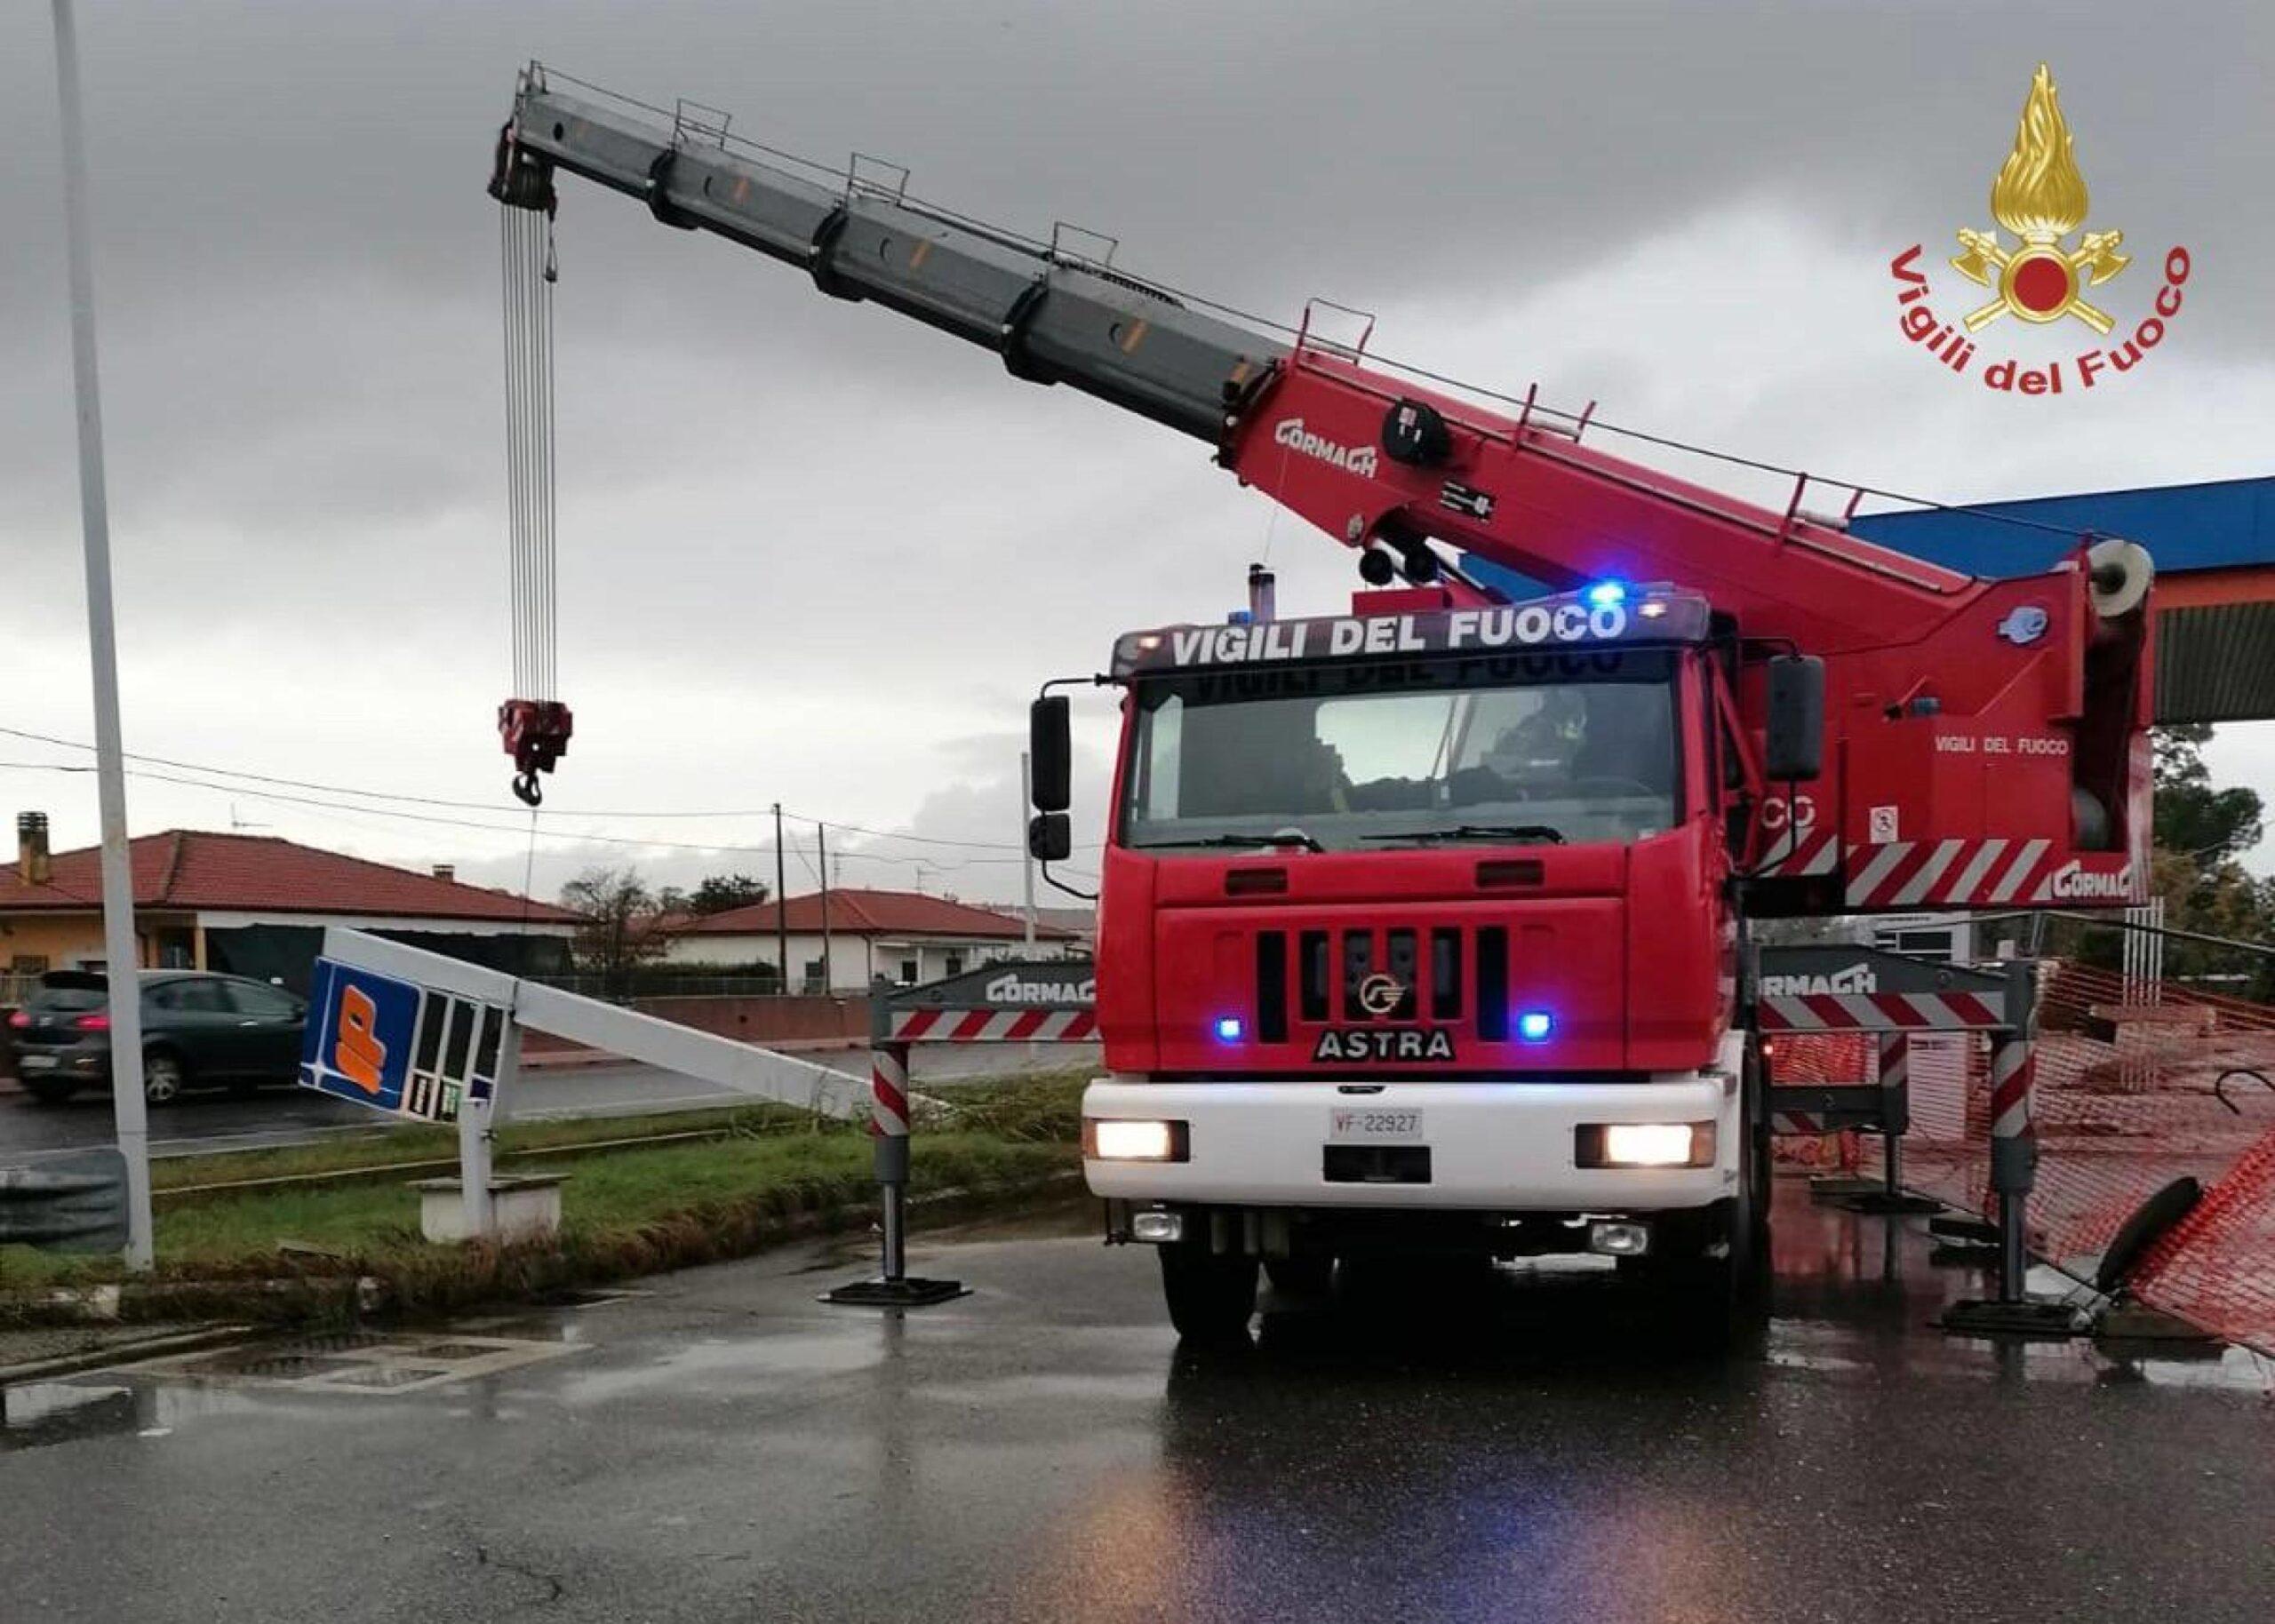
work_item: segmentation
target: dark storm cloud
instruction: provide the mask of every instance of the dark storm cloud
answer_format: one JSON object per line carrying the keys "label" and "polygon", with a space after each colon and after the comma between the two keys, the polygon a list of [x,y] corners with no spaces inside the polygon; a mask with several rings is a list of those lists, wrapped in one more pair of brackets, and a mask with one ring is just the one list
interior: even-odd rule
{"label": "dark storm cloud", "polygon": [[[733,110],[740,129],[828,157],[858,147],[911,163],[919,188],[1031,230],[1062,217],[1118,234],[1130,263],[1283,316],[1308,292],[1381,306],[1417,286],[1461,286],[1489,298],[1609,254],[1723,198],[1771,192],[1879,249],[1976,219],[2034,61],[2055,60],[2098,206],[2151,251],[2184,235],[2212,266],[2255,264],[2274,245],[2262,195],[2268,119],[2259,76],[2272,32],[2264,7],[1569,5],[1303,4],[1077,6],[1052,4],[753,5],[228,4],[84,7],[105,301],[124,436],[161,438],[201,466],[211,450],[182,412],[188,372],[210,433],[259,436],[267,423],[370,397],[392,403],[411,432],[496,387],[471,327],[494,299],[494,217],[481,184],[516,66],[532,54],[651,101],[689,95]],[[569,187],[563,225],[591,334],[696,348],[738,324],[753,278],[778,274],[715,243],[693,250],[584,186]],[[0,172],[0,354],[52,376],[57,306],[52,101],[44,19],[24,12],[0,61],[0,139],[18,160]],[[813,330],[818,317],[768,333],[782,364],[851,370],[897,364],[904,338],[872,322]],[[2270,300],[2206,301],[2196,334],[2207,345],[2264,335]],[[137,365],[153,346],[177,356],[177,371]],[[173,410],[136,412],[132,397],[146,386]],[[266,333],[214,316],[276,313]]]}

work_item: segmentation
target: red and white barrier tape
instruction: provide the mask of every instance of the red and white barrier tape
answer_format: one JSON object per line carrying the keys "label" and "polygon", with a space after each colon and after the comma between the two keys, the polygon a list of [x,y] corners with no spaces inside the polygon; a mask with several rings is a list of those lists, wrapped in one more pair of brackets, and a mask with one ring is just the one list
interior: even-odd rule
{"label": "red and white barrier tape", "polygon": [[1897,1027],[1923,1031],[1956,1031],[1996,1028],[2006,1024],[2000,1001],[1981,994],[1957,991],[1938,993],[1826,993],[1760,998],[1758,1001],[1759,1025],[1764,1031],[1860,1031]]}
{"label": "red and white barrier tape", "polygon": [[995,1010],[914,1009],[891,1012],[887,1036],[895,1042],[939,1042],[1086,1041],[1096,1036],[1096,1014],[1088,1010]]}

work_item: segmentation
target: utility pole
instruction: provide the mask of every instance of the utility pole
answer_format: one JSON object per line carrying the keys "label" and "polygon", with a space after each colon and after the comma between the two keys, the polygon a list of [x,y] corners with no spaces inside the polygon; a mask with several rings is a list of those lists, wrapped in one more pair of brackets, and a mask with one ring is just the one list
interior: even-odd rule
{"label": "utility pole", "polygon": [[776,896],[778,925],[778,994],[786,995],[789,992],[786,917],[786,882],[781,806],[778,801],[772,804],[776,840],[777,877]]}
{"label": "utility pole", "polygon": [[826,824],[817,823],[818,867],[820,883],[822,939],[822,995],[827,997],[833,990],[829,867],[826,840]]}
{"label": "utility pole", "polygon": [[1037,918],[1035,899],[1034,859],[1026,845],[1026,832],[1032,808],[1032,767],[1030,752],[1021,752],[1021,800],[1018,824],[1020,845],[1023,854],[1025,943],[1031,958],[1035,946]]}
{"label": "utility pole", "polygon": [[84,127],[76,30],[70,0],[53,0],[53,12],[64,165],[64,188],[88,615],[101,836],[100,869],[116,1135],[126,1171],[129,1230],[127,1261],[133,1270],[148,1270],[154,1262],[147,1107],[143,1093],[139,975],[124,774],[105,472],[97,360]]}

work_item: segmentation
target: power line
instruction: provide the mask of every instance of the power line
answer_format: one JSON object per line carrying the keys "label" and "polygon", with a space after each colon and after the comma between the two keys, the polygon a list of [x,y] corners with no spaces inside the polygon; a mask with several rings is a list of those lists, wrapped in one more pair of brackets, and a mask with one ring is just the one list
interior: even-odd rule
{"label": "power line", "polygon": [[[438,826],[523,838],[530,832],[523,827],[282,792],[275,790],[253,791],[237,785],[144,768],[129,769],[131,776],[264,801]],[[775,846],[721,841],[706,842],[604,834],[595,832],[539,832],[535,839],[560,843],[611,845],[640,849],[664,849],[746,855],[772,854]],[[919,864],[946,872],[971,864],[1000,865],[1020,862],[1020,857],[972,856],[951,864],[910,856],[856,849],[839,853],[842,859],[900,864]],[[4,763],[9,769],[84,773],[88,768],[60,763]]]}
{"label": "power line", "polygon": [[[493,803],[355,787],[275,776],[144,753],[127,752],[128,760],[189,772],[330,795],[341,795],[450,810],[495,811]],[[808,826],[826,824],[849,833],[899,842],[982,851],[1018,852],[1017,843],[966,840],[883,830],[841,820],[797,813],[785,808],[782,817]],[[690,820],[772,817],[770,808],[704,810],[576,810],[547,807],[547,815],[563,817],[628,820]],[[93,747],[84,742],[22,728],[0,726],[0,736],[89,752]],[[771,850],[771,846],[734,847],[717,844],[614,837],[619,843],[708,849]],[[10,763],[6,765],[80,772],[92,769],[61,764]],[[390,815],[377,808],[339,808]],[[159,774],[137,774],[170,782]],[[228,786],[201,784],[196,787],[225,788]]]}

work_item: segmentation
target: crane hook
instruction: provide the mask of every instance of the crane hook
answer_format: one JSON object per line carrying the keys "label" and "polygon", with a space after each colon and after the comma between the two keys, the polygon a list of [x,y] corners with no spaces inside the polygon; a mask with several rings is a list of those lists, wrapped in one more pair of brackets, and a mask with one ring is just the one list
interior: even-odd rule
{"label": "crane hook", "polygon": [[538,808],[542,803],[542,791],[538,773],[534,769],[515,776],[512,780],[512,789],[516,798],[531,808]]}

